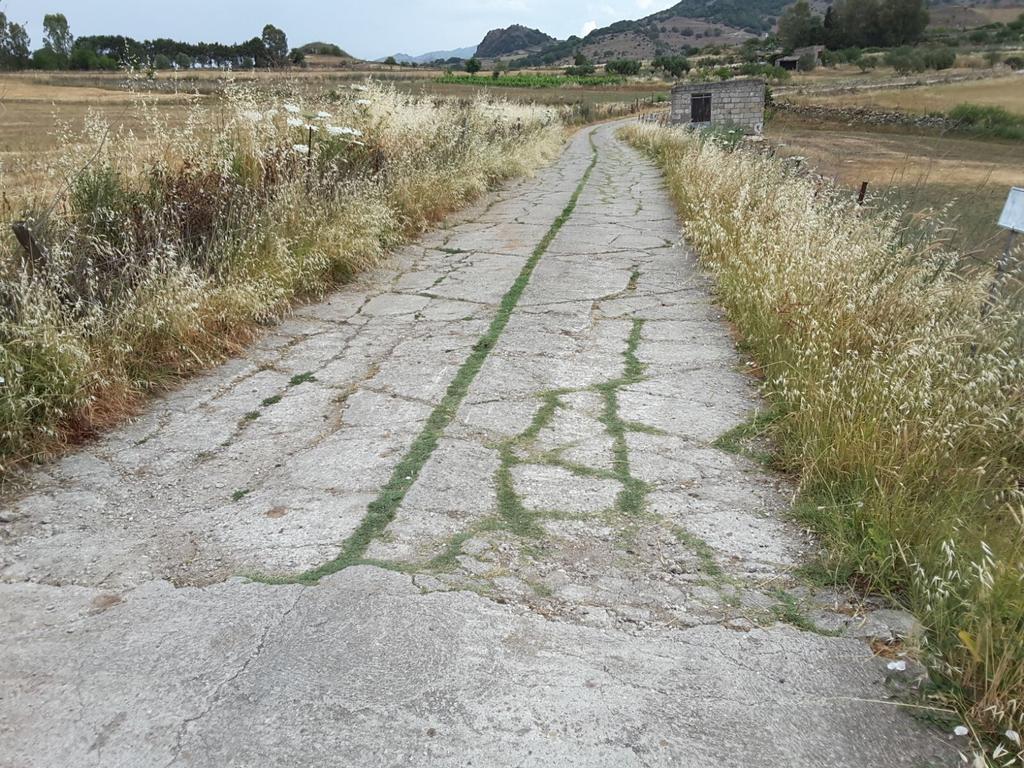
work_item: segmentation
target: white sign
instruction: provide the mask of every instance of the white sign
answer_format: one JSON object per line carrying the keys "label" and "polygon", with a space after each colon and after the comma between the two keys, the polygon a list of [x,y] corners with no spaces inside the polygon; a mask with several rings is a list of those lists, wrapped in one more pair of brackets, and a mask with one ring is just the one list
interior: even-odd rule
{"label": "white sign", "polygon": [[1024,233],[1024,188],[1015,188],[1011,189],[1007,202],[999,221],[999,226],[1020,233]]}

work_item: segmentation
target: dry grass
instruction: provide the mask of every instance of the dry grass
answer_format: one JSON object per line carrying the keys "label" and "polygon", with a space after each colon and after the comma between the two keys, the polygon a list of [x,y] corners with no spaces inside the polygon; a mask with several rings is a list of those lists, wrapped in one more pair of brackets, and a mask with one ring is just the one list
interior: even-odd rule
{"label": "dry grass", "polygon": [[[138,134],[125,121],[111,124],[100,111],[89,112],[79,130],[60,129],[56,149],[42,154],[35,185],[1,190],[5,206],[0,237],[0,474],[24,460],[45,456],[66,441],[118,421],[153,388],[230,354],[259,325],[280,316],[294,300],[318,295],[381,258],[389,248],[477,196],[501,179],[523,174],[554,157],[566,133],[557,110],[498,101],[417,100],[380,86],[282,101],[262,88],[235,87],[220,97],[177,109],[171,122],[160,103],[134,105]],[[10,234],[10,219],[29,219],[43,249],[43,256],[25,254]],[[307,147],[307,122],[315,127],[313,148]]]}
{"label": "dry grass", "polygon": [[784,156],[804,156],[812,168],[853,190],[868,180],[871,192],[884,195],[909,206],[911,214],[919,216],[943,212],[947,225],[944,231],[957,249],[990,259],[1002,250],[1005,234],[995,225],[1009,189],[1024,180],[1024,154],[1019,143],[925,134],[821,123],[778,116],[767,125],[767,136]]}
{"label": "dry grass", "polygon": [[868,90],[862,90],[846,93],[840,92],[828,94],[801,95],[795,92],[787,97],[798,102],[831,106],[868,106],[919,114],[940,112],[945,113],[960,104],[967,103],[1001,107],[1013,113],[1024,115],[1024,75],[1010,75],[1003,77],[909,88]]}

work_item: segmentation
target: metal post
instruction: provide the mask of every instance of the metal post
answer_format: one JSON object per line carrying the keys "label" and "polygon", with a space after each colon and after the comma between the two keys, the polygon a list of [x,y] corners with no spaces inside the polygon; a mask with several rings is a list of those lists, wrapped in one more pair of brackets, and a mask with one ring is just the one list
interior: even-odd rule
{"label": "metal post", "polygon": [[861,182],[862,183],[858,197],[858,204],[863,205],[867,193],[868,187],[868,181]]}

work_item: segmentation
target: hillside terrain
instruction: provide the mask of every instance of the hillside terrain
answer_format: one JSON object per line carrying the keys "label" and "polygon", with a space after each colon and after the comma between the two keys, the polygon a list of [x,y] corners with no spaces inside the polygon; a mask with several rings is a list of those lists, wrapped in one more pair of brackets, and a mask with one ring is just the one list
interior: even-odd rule
{"label": "hillside terrain", "polygon": [[[564,63],[578,51],[593,61],[604,62],[619,58],[647,59],[663,53],[680,53],[692,48],[741,44],[746,40],[772,31],[791,0],[683,0],[670,8],[636,20],[623,20],[595,30],[582,39],[574,36],[562,41],[551,39],[538,50],[523,54],[528,45],[508,34],[509,30],[526,28],[518,27],[492,31],[477,50],[478,57],[491,59],[521,54],[517,62],[521,67]],[[939,1],[931,4],[932,27],[961,28],[979,27],[998,21],[1008,21],[1024,10],[1024,2],[1000,0],[967,3]],[[812,0],[811,4],[816,13],[823,14],[831,3],[827,0]],[[485,44],[492,39],[502,44],[493,46]]]}
{"label": "hillside terrain", "polygon": [[491,30],[477,47],[476,54],[482,58],[495,58],[515,53],[543,48],[559,41],[537,29],[532,29],[515,23],[507,28]]}

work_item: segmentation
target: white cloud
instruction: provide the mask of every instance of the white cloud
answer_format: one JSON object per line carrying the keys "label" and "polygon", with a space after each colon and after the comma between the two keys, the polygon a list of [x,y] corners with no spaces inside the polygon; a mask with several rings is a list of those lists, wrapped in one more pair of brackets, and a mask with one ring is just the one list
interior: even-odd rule
{"label": "white cloud", "polygon": [[580,32],[580,37],[584,38],[591,32],[598,28],[597,20],[588,20],[583,26]]}

